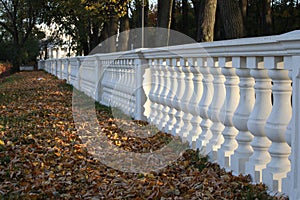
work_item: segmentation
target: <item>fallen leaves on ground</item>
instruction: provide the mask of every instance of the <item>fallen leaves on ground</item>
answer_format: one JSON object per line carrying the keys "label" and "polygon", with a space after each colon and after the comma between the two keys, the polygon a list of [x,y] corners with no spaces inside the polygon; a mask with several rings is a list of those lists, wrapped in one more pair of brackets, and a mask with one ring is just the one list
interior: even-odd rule
{"label": "fallen leaves on ground", "polygon": [[[79,136],[79,131],[74,124],[72,112],[72,88],[56,78],[42,71],[17,73],[7,78],[4,83],[0,84],[0,199],[134,199],[138,200],[146,199],[278,199],[284,197],[271,197],[266,194],[266,187],[262,184],[254,185],[250,184],[250,176],[234,176],[230,173],[227,173],[216,164],[210,163],[204,158],[200,158],[198,152],[191,150],[187,150],[175,161],[161,170],[147,173],[135,173],[123,172],[107,166],[89,152],[86,145]],[[147,137],[135,137],[142,128],[147,127],[147,122],[137,121],[125,121],[114,119],[107,108],[99,106],[97,116],[101,130],[98,134],[104,134],[112,146],[131,152],[143,153],[157,151],[175,138],[171,135],[160,132],[153,134],[153,128],[145,131],[151,135]]]}

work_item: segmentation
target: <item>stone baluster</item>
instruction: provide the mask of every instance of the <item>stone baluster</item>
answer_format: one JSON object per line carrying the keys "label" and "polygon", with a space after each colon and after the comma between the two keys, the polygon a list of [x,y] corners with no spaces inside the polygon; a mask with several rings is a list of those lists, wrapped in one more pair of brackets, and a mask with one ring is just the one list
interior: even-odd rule
{"label": "stone baluster", "polygon": [[131,88],[130,86],[131,91],[129,92],[130,96],[130,116],[134,117],[135,113],[135,94],[134,94],[136,89],[137,89],[136,81],[135,77],[136,71],[135,71],[137,66],[134,61],[135,60],[131,60],[130,63],[130,84]]}
{"label": "stone baluster", "polygon": [[222,72],[225,77],[226,81],[225,80],[226,96],[225,101],[222,107],[220,114],[220,118],[224,123],[225,128],[222,133],[224,138],[224,142],[218,152],[218,162],[220,166],[225,168],[229,172],[231,163],[230,160],[231,156],[234,152],[237,147],[237,143],[235,139],[236,135],[238,134],[238,130],[234,127],[233,122],[233,116],[235,112],[239,102],[240,97],[239,94],[239,89],[238,85],[240,80],[236,74],[236,69],[232,67],[232,60],[231,58],[219,57],[219,65],[222,69]]}
{"label": "stone baluster", "polygon": [[148,116],[148,121],[150,121],[150,123],[153,123],[154,120],[156,115],[157,115],[157,106],[156,102],[155,91],[157,90],[158,84],[158,74],[156,66],[153,59],[152,61],[150,58],[149,63],[149,64],[151,72],[152,79],[151,80],[151,89],[149,93],[149,98],[151,102],[150,107],[151,107],[151,111],[149,117]]}
{"label": "stone baluster", "polygon": [[184,92],[185,87],[184,74],[183,70],[182,69],[185,63],[184,64],[184,59],[181,58],[175,67],[175,70],[177,74],[177,84],[178,86],[175,97],[174,98],[174,106],[176,110],[176,114],[175,115],[176,121],[175,125],[172,130],[172,134],[175,135],[179,135],[180,133],[180,131],[183,125],[183,123],[182,119],[183,113],[180,105],[181,103]]}
{"label": "stone baluster", "polygon": [[62,59],[57,59],[57,75],[56,75],[58,79],[62,79],[62,70],[63,68],[62,63]]}
{"label": "stone baluster", "polygon": [[161,103],[163,107],[162,112],[162,117],[158,126],[160,130],[164,130],[167,122],[168,122],[169,118],[168,113],[170,109],[170,108],[167,103],[167,96],[169,92],[171,83],[170,80],[170,74],[169,67],[170,65],[169,60],[164,60],[162,63],[162,69],[164,76],[163,75],[163,80],[164,84],[162,86],[163,88],[161,94]]}
{"label": "stone baluster", "polygon": [[176,112],[176,110],[173,103],[175,99],[176,92],[178,88],[177,78],[177,74],[175,70],[175,68],[177,60],[175,59],[169,59],[171,60],[167,60],[167,64],[169,64],[169,67],[168,67],[170,74],[170,88],[166,101],[168,106],[169,104],[170,109],[168,113],[169,119],[167,122],[167,124],[165,126],[165,132],[169,133],[173,130],[172,129],[176,122],[175,116]]}
{"label": "stone baluster", "polygon": [[125,70],[124,79],[123,89],[125,98],[126,99],[124,103],[125,111],[126,109],[126,114],[128,114],[129,115],[131,111],[130,106],[130,104],[133,93],[132,91],[135,90],[132,87],[131,83],[132,75],[131,70],[132,70],[128,64],[128,63],[124,61],[123,66]]}
{"label": "stone baluster", "polygon": [[285,139],[285,134],[288,125],[291,119],[292,112],[291,103],[291,96],[292,90],[291,85],[291,81],[288,75],[288,70],[283,69],[283,61],[281,57],[265,57],[264,61],[265,63],[265,67],[269,69],[269,76],[273,82],[272,93],[273,91],[273,107],[270,115],[267,121],[265,128],[266,134],[272,143],[269,149],[269,152],[271,156],[271,161],[267,165],[266,169],[263,170],[263,182],[268,186],[270,190],[281,192],[282,190],[282,179],[286,177],[287,173],[290,169],[290,162],[288,158],[291,152],[291,148],[287,143]]}
{"label": "stone baluster", "polygon": [[183,124],[180,134],[182,136],[183,140],[186,140],[190,130],[192,129],[191,122],[192,116],[190,112],[189,111],[189,106],[192,96],[194,92],[193,78],[193,74],[191,72],[191,67],[193,64],[193,60],[191,59],[187,59],[185,62],[185,64],[182,69],[185,75],[184,77],[185,85],[184,93],[181,101],[181,105],[180,105],[183,112],[183,116],[182,118]]}
{"label": "stone baluster", "polygon": [[212,101],[214,90],[213,83],[212,85],[213,77],[209,70],[209,68],[214,66],[215,64],[215,59],[211,58],[207,58],[207,60],[205,60],[201,66],[201,62],[199,66],[200,67],[200,71],[203,75],[202,83],[203,85],[203,93],[202,97],[198,106],[200,112],[200,116],[202,120],[200,124],[202,131],[201,135],[197,138],[196,143],[196,148],[199,148],[202,154],[206,154],[206,146],[210,139],[211,139],[212,135],[210,128],[212,124],[212,122],[209,118],[208,113],[208,108]]}
{"label": "stone baluster", "polygon": [[263,61],[261,57],[249,57],[247,67],[251,69],[251,75],[255,80],[255,93],[256,97],[255,104],[253,110],[250,115],[247,125],[248,128],[254,137],[251,145],[253,149],[253,153],[249,160],[246,164],[246,173],[252,175],[252,181],[258,183],[262,181],[262,171],[270,160],[270,156],[268,150],[271,144],[270,140],[266,136],[264,128],[267,120],[271,112],[272,107],[271,96],[271,89],[272,87],[271,80],[268,75],[268,71],[263,68]]}
{"label": "stone baluster", "polygon": [[65,77],[64,77],[67,81],[68,85],[70,82],[70,68],[69,59],[67,59],[69,58],[65,59],[65,64],[64,71]]}
{"label": "stone baluster", "polygon": [[161,131],[161,127],[159,127],[159,124],[163,116],[162,109],[163,111],[162,98],[162,94],[164,82],[164,75],[163,70],[164,66],[162,65],[164,60],[160,59],[158,61],[158,80],[159,78],[158,84],[158,88],[156,92],[156,98],[157,96],[156,102],[158,105],[157,110],[157,114],[156,118],[154,122],[155,126],[156,124]]}
{"label": "stone baluster", "polygon": [[218,65],[214,65],[216,66],[210,67],[210,71],[213,76],[213,82],[214,90],[212,102],[209,107],[208,112],[209,117],[210,119],[213,123],[211,127],[212,136],[208,143],[206,147],[206,152],[209,156],[210,160],[213,162],[217,160],[217,152],[224,140],[222,133],[222,132],[224,128],[223,121],[221,121],[220,116],[220,111],[224,103],[226,94],[224,82],[225,82],[225,78],[221,71],[221,69]]}
{"label": "stone baluster", "polygon": [[203,92],[203,86],[202,81],[203,77],[200,71],[200,67],[198,66],[203,66],[204,59],[202,58],[198,58],[193,64],[191,67],[191,71],[193,74],[193,81],[194,91],[191,102],[189,105],[189,111],[192,115],[191,123],[192,127],[191,131],[190,131],[188,136],[187,139],[190,143],[191,147],[196,150],[196,140],[200,135],[202,131],[201,127],[200,126],[201,120],[200,113],[198,105],[201,99]]}
{"label": "stone baluster", "polygon": [[[237,74],[240,79],[239,88],[240,86],[240,99],[238,107],[234,113],[233,122],[235,126],[239,130],[238,134],[236,138],[238,144],[238,148],[234,152],[234,153],[231,157],[231,168],[236,176],[241,173],[245,174],[245,165],[249,158],[252,154],[253,150],[250,144],[253,140],[253,136],[248,129],[247,124],[250,115],[253,109],[254,104],[255,100],[254,85],[254,80],[251,76],[250,71],[247,67],[245,59],[240,57],[235,57],[234,60],[234,65],[233,65],[236,69]],[[247,58],[247,65],[249,61]]]}

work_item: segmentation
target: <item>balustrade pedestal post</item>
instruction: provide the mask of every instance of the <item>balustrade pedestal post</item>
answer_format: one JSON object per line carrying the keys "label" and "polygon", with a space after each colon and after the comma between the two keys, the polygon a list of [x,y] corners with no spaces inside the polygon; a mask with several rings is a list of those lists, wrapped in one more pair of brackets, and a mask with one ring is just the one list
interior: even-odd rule
{"label": "balustrade pedestal post", "polygon": [[[144,79],[147,77],[144,77],[145,72],[148,67],[146,59],[145,60],[143,56],[140,52],[139,54],[139,58],[137,61],[135,71],[136,86],[135,91],[136,103],[135,101],[136,106],[135,111],[135,119],[140,120],[146,120],[146,118],[144,114],[144,105],[146,101],[146,95],[144,89]],[[147,79],[149,78],[148,76]]]}

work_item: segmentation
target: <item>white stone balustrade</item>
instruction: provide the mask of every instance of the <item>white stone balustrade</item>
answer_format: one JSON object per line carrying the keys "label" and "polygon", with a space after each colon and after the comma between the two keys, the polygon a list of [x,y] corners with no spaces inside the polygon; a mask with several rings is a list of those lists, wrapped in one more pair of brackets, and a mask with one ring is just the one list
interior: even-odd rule
{"label": "white stone balustrade", "polygon": [[271,96],[271,89],[272,87],[271,80],[268,75],[268,70],[265,69],[263,59],[262,57],[248,57],[248,65],[247,67],[251,68],[251,75],[255,80],[255,96],[256,94],[255,104],[253,110],[250,115],[247,123],[247,127],[254,137],[251,144],[253,152],[246,165],[246,173],[251,174],[253,182],[258,183],[262,181],[262,169],[266,168],[266,164],[270,161],[271,158],[268,152],[268,148],[270,147],[271,143],[269,139],[266,136],[265,130],[264,130],[267,119],[271,112],[272,107]]}
{"label": "white stone balustrade", "polygon": [[174,126],[176,122],[176,120],[175,115],[177,111],[175,108],[174,103],[174,99],[176,94],[177,88],[178,90],[177,74],[175,70],[175,67],[177,63],[177,60],[175,59],[169,59],[167,62],[168,65],[169,63],[168,69],[169,67],[170,79],[170,87],[169,92],[167,96],[166,101],[167,105],[169,105],[169,113],[168,111],[169,120],[168,120],[166,125],[165,126],[165,132],[170,133],[171,133],[172,129]]}
{"label": "white stone balustrade", "polygon": [[245,173],[246,163],[249,159],[253,152],[251,145],[250,145],[253,139],[253,135],[251,133],[248,129],[247,125],[249,117],[253,109],[254,104],[255,100],[254,85],[254,80],[250,73],[250,69],[247,66],[250,60],[246,60],[242,57],[236,57],[233,63],[233,66],[236,67],[236,73],[240,79],[239,88],[240,86],[240,99],[239,104],[234,114],[233,121],[235,128],[239,131],[236,139],[238,144],[237,148],[231,156],[231,168],[233,173],[237,175],[241,173],[243,174]]}
{"label": "white stone balustrade", "polygon": [[290,147],[287,143],[285,139],[285,134],[289,123],[291,119],[292,110],[291,105],[291,95],[292,91],[291,82],[288,75],[288,71],[283,68],[283,57],[265,57],[264,61],[265,63],[265,67],[269,69],[268,73],[270,78],[272,79],[273,85],[272,89],[273,95],[273,105],[272,110],[267,120],[265,127],[266,134],[271,143],[269,150],[271,157],[271,161],[267,165],[266,169],[263,170],[263,180],[266,184],[272,191],[282,192],[282,179],[286,177],[288,171],[290,171],[290,162],[288,158],[291,152]]}
{"label": "white stone balustrade", "polygon": [[202,130],[200,124],[202,120],[200,116],[200,111],[198,106],[202,96],[203,92],[203,85],[202,83],[203,77],[200,71],[200,67],[198,66],[203,66],[204,60],[201,58],[197,58],[199,59],[194,59],[190,70],[193,74],[193,84],[194,90],[193,95],[190,102],[188,106],[189,112],[192,116],[192,118],[190,122],[192,127],[188,134],[187,139],[194,150],[195,148],[196,150],[196,141],[199,137],[202,132]]}
{"label": "white stone balustrade", "polygon": [[151,59],[150,61],[149,59],[149,66],[151,70],[151,89],[148,95],[151,103],[150,107],[151,111],[149,117],[148,115],[148,120],[150,123],[154,123],[155,117],[157,114],[157,106],[155,93],[157,89],[158,85],[158,72],[155,63],[155,61]]}
{"label": "white stone balustrade", "polygon": [[143,119],[156,126],[161,130],[177,135],[188,141],[192,148],[199,148],[201,154],[208,155],[210,160],[218,163],[228,171],[233,171],[234,174],[250,174],[254,183],[262,182],[266,184],[271,192],[277,194],[285,193],[292,200],[300,200],[300,128],[299,124],[300,114],[300,30],[281,35],[255,38],[250,38],[166,47],[144,49],[104,54],[98,54],[90,56],[59,59],[51,59],[39,62],[39,69],[43,69],[61,79],[65,79],[76,88],[82,91],[107,106],[117,107],[135,119]]}
{"label": "white stone balustrade", "polygon": [[160,130],[164,130],[169,119],[169,117],[168,113],[170,109],[170,108],[167,103],[167,98],[170,88],[170,83],[171,85],[170,78],[170,70],[167,68],[171,65],[170,64],[168,60],[163,60],[161,64],[162,74],[163,83],[162,84],[161,100],[162,108],[161,112],[162,116],[158,125],[158,128],[159,126]]}
{"label": "white stone balustrade", "polygon": [[176,110],[175,116],[176,122],[172,130],[172,134],[175,135],[179,135],[183,125],[182,116],[183,118],[183,113],[181,105],[181,101],[183,97],[185,86],[184,77],[184,73],[182,69],[185,63],[184,64],[184,59],[180,59],[180,60],[175,67],[175,69],[177,76],[177,83],[178,89],[177,87],[176,93],[174,99],[174,105],[172,104]]}
{"label": "white stone balustrade", "polygon": [[[232,65],[232,58],[224,57],[219,57],[219,65],[222,69],[222,72],[225,77],[226,81],[225,80],[226,96],[225,101],[221,109],[220,114],[220,119],[223,123],[225,127],[222,133],[224,140],[223,144],[222,144],[220,149],[219,149],[217,158],[219,165],[229,171],[231,164],[231,156],[234,152],[238,145],[235,138],[239,131],[234,127],[233,122],[233,116],[235,112],[239,102],[240,97],[239,92],[239,86],[238,88],[239,79],[236,73],[236,69]],[[233,60],[235,61],[235,57]]]}
{"label": "white stone balustrade", "polygon": [[220,118],[220,111],[225,101],[225,95],[226,97],[224,81],[225,83],[225,78],[222,72],[218,62],[215,58],[211,58],[215,61],[213,61],[214,65],[210,68],[210,73],[212,74],[213,78],[213,85],[214,89],[213,98],[211,103],[208,109],[208,114],[209,118],[212,122],[212,126],[210,127],[212,134],[212,136],[209,141],[206,147],[206,154],[207,154],[211,155],[209,157],[211,161],[216,161],[217,159],[217,152],[224,140],[222,133],[222,132],[224,128],[223,122],[225,121]]}
{"label": "white stone balustrade", "polygon": [[200,116],[202,120],[200,124],[202,131],[201,135],[196,139],[196,148],[200,149],[201,153],[206,153],[206,146],[212,136],[212,133],[210,129],[212,122],[209,118],[208,113],[208,108],[212,101],[214,88],[212,83],[213,79],[213,77],[210,73],[209,68],[209,66],[214,66],[214,61],[212,58],[208,58],[203,64],[204,65],[200,65],[200,71],[203,75],[202,84],[203,82],[203,94],[201,99],[199,105]]}
{"label": "white stone balustrade", "polygon": [[193,93],[194,93],[193,74],[191,71],[191,67],[193,64],[193,59],[186,59],[184,62],[184,67],[183,65],[182,69],[184,73],[184,78],[185,86],[183,96],[181,100],[181,105],[180,105],[183,112],[182,121],[183,121],[183,125],[180,131],[179,135],[185,140],[186,140],[192,127],[191,122],[193,115],[190,113],[189,106],[191,102]]}

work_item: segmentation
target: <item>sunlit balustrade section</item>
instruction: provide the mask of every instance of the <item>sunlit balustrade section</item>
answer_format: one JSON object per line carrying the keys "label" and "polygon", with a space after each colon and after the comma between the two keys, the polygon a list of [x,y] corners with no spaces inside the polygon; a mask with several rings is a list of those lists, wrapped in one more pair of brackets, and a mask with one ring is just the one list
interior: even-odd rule
{"label": "sunlit balustrade section", "polygon": [[95,56],[84,56],[86,57],[81,57],[80,60],[81,65],[79,71],[79,78],[80,76],[79,82],[79,86],[80,90],[84,92],[85,94],[94,99],[95,99],[96,91],[97,88],[96,85],[98,82],[98,80],[96,70],[98,67],[98,65],[97,60]]}
{"label": "sunlit balustrade section", "polygon": [[234,152],[238,145],[235,138],[239,131],[234,127],[233,120],[234,111],[235,112],[239,102],[240,97],[238,83],[239,85],[239,79],[236,73],[236,69],[231,65],[235,64],[236,60],[240,60],[238,58],[226,57],[219,57],[219,66],[222,68],[222,72],[225,77],[226,81],[225,80],[226,96],[225,101],[221,109],[220,114],[220,119],[223,123],[225,127],[222,133],[224,141],[219,150],[217,158],[219,165],[229,171],[231,164],[231,156]]}
{"label": "sunlit balustrade section", "polygon": [[288,75],[288,70],[284,69],[283,61],[283,57],[275,57],[264,57],[265,66],[268,70],[268,76],[272,79],[273,85],[272,89],[273,97],[273,105],[272,110],[267,120],[265,127],[266,134],[268,138],[271,142],[271,145],[268,151],[269,151],[271,157],[271,161],[267,165],[266,169],[263,170],[263,182],[273,191],[282,192],[282,179],[286,177],[288,171],[290,171],[290,162],[288,158],[291,152],[290,146],[286,143],[285,135],[287,128],[292,116],[291,97],[292,90],[291,81]]}
{"label": "sunlit balustrade section", "polygon": [[179,61],[175,67],[175,69],[177,76],[177,84],[178,88],[177,88],[175,97],[174,98],[174,106],[176,110],[175,116],[176,122],[172,130],[172,134],[175,135],[180,135],[183,124],[183,119],[182,121],[183,114],[184,114],[182,110],[181,103],[184,93],[185,86],[184,75],[183,69],[182,69],[185,64],[185,60],[182,58],[180,58]]}
{"label": "sunlit balustrade section", "polygon": [[224,140],[222,133],[224,126],[223,122],[220,117],[220,111],[225,101],[225,95],[226,97],[225,88],[225,78],[219,65],[218,59],[216,58],[212,58],[214,64],[210,69],[210,73],[212,74],[213,78],[213,85],[214,89],[213,98],[211,103],[208,109],[208,114],[209,118],[212,122],[212,126],[210,127],[212,134],[212,136],[207,144],[206,149],[206,154],[209,154],[209,157],[211,161],[216,161],[217,159],[217,152]]}
{"label": "sunlit balustrade section", "polygon": [[240,90],[240,100],[237,108],[234,114],[233,118],[233,122],[235,127],[238,131],[238,135],[236,136],[236,140],[239,146],[235,149],[234,154],[231,155],[231,168],[233,171],[233,173],[237,175],[241,173],[243,174],[245,173],[246,163],[249,159],[253,152],[251,145],[250,145],[253,139],[253,135],[249,130],[247,126],[248,120],[253,108],[255,100],[254,85],[255,83],[253,78],[250,73],[250,69],[247,67],[249,60],[243,57],[238,57],[235,63],[234,67],[236,67],[236,73],[240,80],[239,86]]}
{"label": "sunlit balustrade section", "polygon": [[162,77],[163,81],[161,87],[162,85],[162,88],[160,102],[162,106],[161,114],[161,118],[159,123],[158,126],[160,130],[165,130],[166,125],[169,120],[169,116],[168,113],[170,109],[170,108],[167,102],[167,98],[170,88],[171,84],[170,80],[170,76],[171,76],[169,68],[170,64],[169,60],[161,60],[161,65]]}
{"label": "sunlit balustrade section", "polygon": [[204,155],[206,152],[206,146],[212,136],[212,133],[210,129],[212,122],[209,117],[208,112],[208,108],[212,101],[214,88],[213,85],[212,80],[213,82],[213,77],[209,70],[209,66],[214,66],[214,64],[215,60],[211,58],[207,58],[199,67],[200,67],[200,71],[203,76],[202,82],[203,86],[203,93],[199,104],[199,108],[200,116],[202,120],[200,124],[201,130],[202,128],[202,132],[200,135],[196,140],[196,148],[200,148],[199,149]]}
{"label": "sunlit balustrade section", "polygon": [[245,175],[250,174],[253,183],[264,182],[268,187],[270,192],[274,194],[286,194],[293,200],[300,199],[300,94],[300,31],[294,31],[285,34],[274,36],[241,39],[155,48],[137,49],[130,51],[60,59],[51,59],[39,62],[39,69],[43,69],[72,85],[107,106],[116,107],[132,118],[146,120],[162,131],[180,136],[189,143],[191,148],[198,149],[203,156],[207,155],[211,161],[218,163],[228,171],[232,171],[236,175],[241,173]]}
{"label": "sunlit balustrade section", "polygon": [[171,59],[169,59],[168,58],[167,63],[170,73],[170,87],[169,92],[167,96],[166,101],[167,105],[169,105],[168,120],[165,126],[165,132],[170,133],[171,133],[172,129],[174,126],[176,122],[176,120],[175,115],[177,111],[175,107],[175,102],[174,100],[176,96],[176,92],[178,88],[177,74],[175,70],[175,67],[177,63],[177,59],[175,58]]}
{"label": "sunlit balustrade section", "polygon": [[155,118],[155,117],[157,114],[157,108],[158,106],[156,102],[156,93],[155,93],[158,87],[158,74],[157,65],[155,64],[155,60],[149,59],[149,64],[151,76],[151,88],[148,96],[150,100],[150,112],[148,118],[147,116],[148,121],[152,124],[154,124]]}
{"label": "sunlit balustrade section", "polygon": [[254,89],[255,87],[255,94],[256,98],[253,110],[250,115],[247,123],[247,127],[254,137],[251,144],[253,151],[253,153],[246,164],[246,172],[252,176],[252,181],[257,183],[262,181],[262,169],[266,168],[266,164],[270,161],[271,158],[269,154],[268,149],[270,147],[271,143],[267,137],[265,131],[265,126],[267,119],[271,113],[272,105],[271,98],[272,92],[271,90],[272,86],[270,77],[268,75],[268,71],[269,70],[265,69],[263,57],[248,57],[248,65],[247,67],[251,68],[250,74],[254,78],[255,82]]}
{"label": "sunlit balustrade section", "polygon": [[189,107],[194,91],[193,77],[193,73],[191,71],[191,67],[193,64],[193,59],[191,58],[187,58],[189,59],[185,59],[183,69],[182,67],[184,74],[184,80],[185,86],[182,100],[181,101],[181,108],[183,112],[183,118],[182,116],[183,125],[180,131],[179,135],[186,141],[188,135],[192,127],[191,123],[192,115],[190,112]]}
{"label": "sunlit balustrade section", "polygon": [[202,85],[203,76],[200,71],[200,67],[198,66],[202,66],[204,61],[202,58],[196,58],[198,59],[193,59],[193,62],[191,66],[191,73],[193,73],[193,83],[194,91],[190,102],[188,106],[189,112],[192,116],[192,118],[190,122],[192,127],[188,134],[187,139],[193,149],[196,149],[196,141],[202,132],[202,130],[200,124],[202,120],[200,116],[199,104],[203,93],[203,83]]}
{"label": "sunlit balustrade section", "polygon": [[163,117],[163,111],[162,113],[164,106],[163,108],[162,92],[164,88],[164,72],[163,70],[165,66],[163,64],[163,60],[161,59],[156,59],[156,63],[155,61],[157,72],[157,88],[155,91],[155,101],[157,105],[156,110],[156,114],[153,122],[161,131],[162,127],[161,128],[160,123]]}

